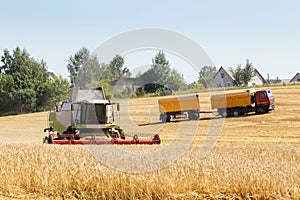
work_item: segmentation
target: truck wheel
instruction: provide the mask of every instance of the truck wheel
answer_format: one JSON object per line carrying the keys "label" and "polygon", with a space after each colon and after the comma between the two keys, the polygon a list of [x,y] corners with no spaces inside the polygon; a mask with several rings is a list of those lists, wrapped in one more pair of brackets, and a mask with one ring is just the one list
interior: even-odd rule
{"label": "truck wheel", "polygon": [[235,117],[239,116],[240,114],[239,110],[236,109],[232,111],[232,115]]}
{"label": "truck wheel", "polygon": [[256,109],[256,114],[261,114],[265,113],[265,111],[264,107],[260,106],[259,105]]}
{"label": "truck wheel", "polygon": [[171,115],[169,114],[167,114],[167,117],[166,122],[170,122],[171,120]]}
{"label": "truck wheel", "polygon": [[160,117],[162,122],[163,123],[170,122],[171,117],[170,114],[166,113],[160,115],[162,116]]}
{"label": "truck wheel", "polygon": [[267,106],[265,109],[265,113],[269,113],[269,108]]}
{"label": "truck wheel", "polygon": [[194,111],[190,112],[188,112],[188,119],[191,120],[198,120],[199,118],[199,113]]}
{"label": "truck wheel", "polygon": [[230,116],[229,111],[225,109],[226,110],[222,110],[220,114],[221,114],[221,116],[225,118]]}

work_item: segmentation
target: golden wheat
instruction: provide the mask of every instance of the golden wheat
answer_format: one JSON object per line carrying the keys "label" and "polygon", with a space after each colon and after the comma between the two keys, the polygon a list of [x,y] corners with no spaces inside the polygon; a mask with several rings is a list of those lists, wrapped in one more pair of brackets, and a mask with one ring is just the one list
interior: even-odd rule
{"label": "golden wheat", "polygon": [[[199,151],[210,125],[209,115],[203,115],[197,127],[197,131],[189,129],[195,128],[194,123],[182,119],[180,123],[158,124],[157,98],[150,98],[145,101],[141,99],[131,99],[127,106],[130,117],[121,114],[121,126],[125,128],[128,134],[152,134],[159,132],[163,144],[155,146],[117,146],[126,152],[139,153],[154,151],[162,148],[173,140],[181,126],[187,127],[186,131],[195,132],[196,136],[193,146],[179,160],[164,168],[150,173],[138,174],[123,173],[104,166],[88,152],[85,146],[70,146],[40,145],[43,137],[42,131],[47,125],[47,113],[41,113],[4,117],[0,117],[0,160],[0,199],[162,199],[300,199],[300,138],[299,134],[300,122],[300,86],[290,86],[284,87],[272,88],[276,103],[276,110],[267,115],[252,115],[239,118],[229,118],[225,120],[223,128],[218,139],[218,145],[203,159],[199,159]],[[209,110],[209,96],[201,93],[201,99]],[[140,163],[132,163],[133,168],[138,167]],[[122,107],[122,111],[126,111],[126,107]],[[181,151],[180,146],[177,151]]]}
{"label": "golden wheat", "polygon": [[[296,146],[229,146],[223,145],[216,147],[205,159],[201,159],[194,153],[199,151],[199,146],[194,145],[181,159],[163,169],[154,172],[142,174],[132,174],[119,172],[103,166],[88,153],[83,146],[16,145],[0,145],[1,152],[0,198],[10,198],[59,199],[64,198],[71,199],[75,198],[86,199],[94,198],[101,199],[192,199],[215,198],[253,198],[257,199],[300,198],[300,148]],[[128,147],[120,147],[128,149],[137,147],[132,146]]]}

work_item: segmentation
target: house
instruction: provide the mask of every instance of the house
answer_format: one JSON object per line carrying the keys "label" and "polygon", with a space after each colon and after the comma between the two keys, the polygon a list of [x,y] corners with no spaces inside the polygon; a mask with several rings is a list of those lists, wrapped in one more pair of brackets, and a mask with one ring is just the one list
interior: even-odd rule
{"label": "house", "polygon": [[122,78],[115,80],[111,82],[112,91],[113,90],[124,90],[128,88],[129,88],[133,91],[134,91],[139,87],[138,83],[138,79],[136,78]]}
{"label": "house", "polygon": [[265,84],[267,84],[267,82],[261,74],[259,73],[257,69],[254,70],[254,75],[248,83],[248,86],[261,86]]}
{"label": "house", "polygon": [[288,82],[300,82],[300,73],[298,73]]}
{"label": "house", "polygon": [[220,67],[220,68],[213,77],[214,81],[215,87],[232,87],[234,84],[234,79],[232,75],[232,74],[229,69],[226,69],[222,67]]}

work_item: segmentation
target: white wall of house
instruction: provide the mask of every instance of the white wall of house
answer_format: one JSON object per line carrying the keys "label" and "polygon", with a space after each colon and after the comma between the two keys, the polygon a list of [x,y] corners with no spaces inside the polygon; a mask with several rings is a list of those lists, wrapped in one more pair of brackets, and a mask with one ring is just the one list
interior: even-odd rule
{"label": "white wall of house", "polygon": [[214,79],[215,87],[232,87],[233,85],[233,79],[223,67],[222,66],[216,74],[215,73]]}
{"label": "white wall of house", "polygon": [[249,82],[248,81],[248,86],[262,86],[264,83],[262,79],[258,76],[254,76],[254,78],[253,76]]}

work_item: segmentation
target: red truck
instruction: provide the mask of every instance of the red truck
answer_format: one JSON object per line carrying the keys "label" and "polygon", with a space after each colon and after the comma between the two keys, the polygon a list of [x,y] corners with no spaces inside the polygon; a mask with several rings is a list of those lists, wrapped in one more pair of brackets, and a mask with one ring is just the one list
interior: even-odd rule
{"label": "red truck", "polygon": [[245,114],[245,113],[254,112],[258,114],[268,113],[270,110],[274,110],[275,107],[274,102],[275,100],[270,89],[257,90],[259,91],[252,90],[248,90],[244,92],[230,92],[219,94],[211,95],[211,108],[216,109],[219,114],[224,117],[233,116],[237,116]]}

